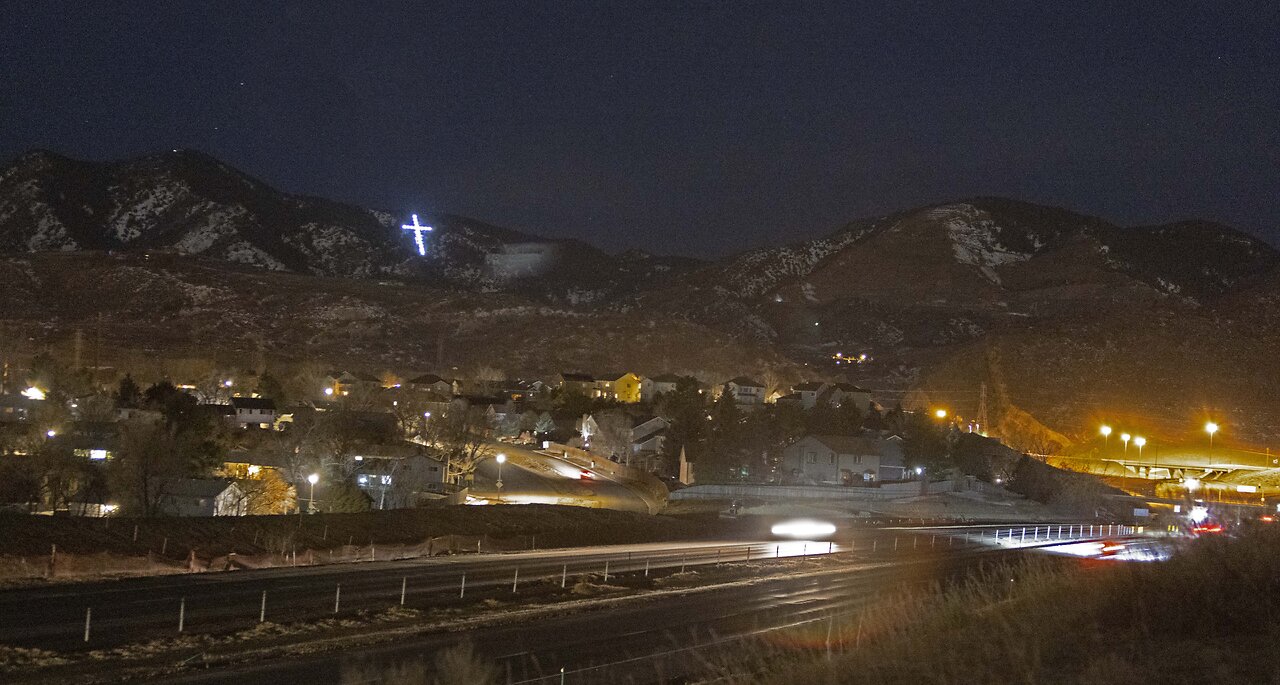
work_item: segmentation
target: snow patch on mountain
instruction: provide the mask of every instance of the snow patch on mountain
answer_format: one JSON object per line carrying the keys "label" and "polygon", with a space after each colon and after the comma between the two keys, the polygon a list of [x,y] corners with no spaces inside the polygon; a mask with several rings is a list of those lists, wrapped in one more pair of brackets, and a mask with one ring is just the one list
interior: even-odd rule
{"label": "snow patch on mountain", "polygon": [[142,194],[128,194],[126,189],[118,185],[109,186],[107,190],[114,200],[107,222],[107,231],[122,243],[127,244],[142,236],[144,228],[155,225],[161,214],[173,208],[179,201],[191,195],[191,188],[184,183],[174,180],[165,180],[147,188]]}
{"label": "snow patch on mountain", "polygon": [[224,253],[224,259],[231,262],[249,265],[270,270],[281,271],[288,271],[286,265],[275,258],[265,251],[246,241],[242,240],[226,246]]}
{"label": "snow patch on mountain", "polygon": [[[974,266],[990,282],[999,285],[1002,281],[996,270],[999,266],[1026,261],[1032,255],[1011,250],[1002,245],[999,238],[999,227],[988,214],[969,204],[956,204],[930,209],[925,212],[925,220],[942,223],[950,242],[954,257],[958,263]],[[1033,237],[1035,249],[1042,246],[1037,237]]]}
{"label": "snow patch on mountain", "polygon": [[26,242],[29,251],[56,250],[70,251],[79,248],[78,243],[69,233],[66,226],[53,213],[47,205],[41,204],[33,208],[33,214],[36,219],[36,230]]}

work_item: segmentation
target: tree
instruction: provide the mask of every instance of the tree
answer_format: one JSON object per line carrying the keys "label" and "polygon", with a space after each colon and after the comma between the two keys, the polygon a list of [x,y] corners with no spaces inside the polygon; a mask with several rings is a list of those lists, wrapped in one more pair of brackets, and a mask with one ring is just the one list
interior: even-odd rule
{"label": "tree", "polygon": [[463,402],[454,402],[439,419],[432,422],[436,429],[433,437],[443,453],[446,466],[445,482],[452,484],[469,483],[480,460],[484,455],[484,448],[490,437],[487,417],[484,409],[469,406]]}
{"label": "tree", "polygon": [[543,412],[538,417],[533,429],[535,434],[540,436],[544,436],[552,432],[557,428],[554,420],[549,412]]}
{"label": "tree", "polygon": [[708,443],[706,453],[696,461],[700,478],[737,479],[741,477],[742,461],[739,449],[743,442],[741,429],[742,413],[730,392],[723,392],[712,406],[710,412]]}
{"label": "tree", "polygon": [[142,395],[141,390],[130,374],[126,374],[119,382],[117,389],[114,395],[115,406],[119,408],[137,408],[140,404],[142,400]]}
{"label": "tree", "polygon": [[663,444],[664,455],[669,463],[676,463],[682,449],[689,460],[696,461],[705,453],[708,433],[706,396],[701,390],[697,380],[691,377],[682,377],[677,383],[675,389],[660,396],[656,406],[657,413],[669,421],[671,425],[667,432],[667,439]]}
{"label": "tree", "polygon": [[282,407],[287,403],[288,399],[283,384],[273,375],[268,372],[264,372],[259,378],[255,391],[259,396],[271,399],[275,402],[277,407]]}
{"label": "tree", "polygon": [[92,479],[93,475],[91,468],[84,459],[76,456],[71,448],[63,441],[45,441],[33,454],[32,463],[37,480],[42,508],[51,511],[67,510],[75,497],[83,490]]}
{"label": "tree", "polygon": [[243,494],[246,506],[246,510],[249,515],[262,515],[287,514],[294,510],[296,503],[296,490],[281,475],[279,471],[269,468],[259,471],[254,477],[237,479],[237,484]]}
{"label": "tree", "polygon": [[623,412],[617,411],[602,413],[595,418],[598,432],[593,442],[593,451],[617,461],[627,462],[630,456],[633,437],[631,418]]}
{"label": "tree", "polygon": [[182,455],[174,430],[162,422],[135,419],[121,424],[119,447],[109,465],[108,478],[112,492],[119,498],[122,512],[147,517],[158,515],[164,499],[178,481],[191,475],[191,465]]}
{"label": "tree", "polygon": [[954,465],[943,428],[922,412],[904,415],[903,428],[903,453],[909,467],[923,467],[928,477],[938,481],[944,478]]}

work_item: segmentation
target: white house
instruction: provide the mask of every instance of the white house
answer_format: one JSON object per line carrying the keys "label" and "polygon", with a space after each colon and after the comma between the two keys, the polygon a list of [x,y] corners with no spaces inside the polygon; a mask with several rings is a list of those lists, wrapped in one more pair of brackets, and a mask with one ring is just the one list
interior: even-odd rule
{"label": "white house", "polygon": [[661,417],[654,416],[640,419],[632,429],[631,459],[629,465],[651,472],[663,470],[663,449],[666,437],[666,432],[670,426],[670,422]]}
{"label": "white house", "polygon": [[871,404],[871,395],[869,391],[848,383],[833,383],[823,389],[821,395],[826,397],[833,406],[843,406],[851,401],[864,414],[868,412]]}
{"label": "white house", "polygon": [[730,393],[733,400],[740,405],[763,405],[766,389],[764,384],[744,376],[740,376],[727,381],[723,390]]}
{"label": "white house", "polygon": [[827,387],[826,383],[819,381],[811,381],[792,386],[792,392],[797,395],[802,408],[806,410],[812,409],[816,406],[819,396]]}
{"label": "white house", "polygon": [[166,483],[159,501],[159,511],[165,515],[190,517],[211,516],[242,516],[246,514],[248,504],[246,494],[230,479],[181,479]]}
{"label": "white house", "polygon": [[233,397],[230,402],[234,412],[232,417],[237,427],[257,427],[265,429],[273,428],[278,417],[278,412],[274,401],[268,398],[238,397]]}
{"label": "white house", "polygon": [[417,506],[423,501],[445,494],[445,466],[442,462],[419,452],[405,456],[366,456],[356,457],[355,474],[356,485],[370,497],[373,507],[377,509],[405,508]]}
{"label": "white house", "polygon": [[641,396],[644,402],[652,402],[658,395],[675,391],[681,378],[680,376],[673,374],[663,374],[650,378],[643,378],[641,382]]}
{"label": "white house", "polygon": [[806,483],[853,485],[880,480],[896,480],[904,478],[905,472],[900,438],[883,439],[868,437],[808,435],[783,449],[782,470],[791,480]]}
{"label": "white house", "polygon": [[425,374],[409,380],[404,384],[409,389],[434,395],[441,398],[449,398],[459,394],[461,390],[459,381],[447,379],[435,374]]}

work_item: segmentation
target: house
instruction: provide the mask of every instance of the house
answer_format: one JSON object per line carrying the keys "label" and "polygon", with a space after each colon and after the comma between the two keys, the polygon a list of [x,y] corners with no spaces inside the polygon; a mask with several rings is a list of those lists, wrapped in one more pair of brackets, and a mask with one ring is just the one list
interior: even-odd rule
{"label": "house", "polygon": [[159,501],[159,511],[165,515],[193,517],[208,516],[244,516],[247,512],[247,501],[243,492],[231,479],[180,479],[168,482]]}
{"label": "house", "polygon": [[674,392],[682,378],[674,374],[663,374],[652,378],[643,378],[641,382],[641,397],[643,401],[648,402],[654,401],[658,395]]}
{"label": "house", "polygon": [[763,405],[766,389],[764,384],[744,376],[740,376],[727,381],[723,390],[730,393],[733,400],[740,405]]}
{"label": "house", "polygon": [[826,383],[819,381],[811,381],[792,386],[792,393],[798,395],[802,408],[806,410],[813,409],[817,404],[819,395],[828,387]]}
{"label": "house", "polygon": [[823,389],[822,395],[834,406],[844,406],[851,401],[863,414],[867,413],[871,405],[871,395],[869,391],[848,383],[834,383]]}
{"label": "house", "polygon": [[357,486],[371,499],[374,509],[384,509],[414,507],[429,499],[435,499],[446,493],[445,480],[445,463],[421,453],[407,455],[389,456],[358,456],[354,475]]}
{"label": "house", "polygon": [[640,418],[632,428],[631,457],[627,464],[649,472],[660,472],[664,470],[663,450],[666,437],[666,433],[670,426],[670,422],[662,417],[654,416]]}
{"label": "house", "polygon": [[23,422],[29,419],[31,411],[39,401],[16,394],[1,394],[0,399],[0,422]]}
{"label": "house", "polygon": [[608,373],[596,377],[597,396],[624,403],[637,403],[641,401],[642,395],[642,379],[636,374],[629,372],[623,373]]}
{"label": "house", "polygon": [[596,394],[597,388],[595,378],[589,374],[575,373],[560,373],[557,378],[557,383],[562,392],[579,394],[586,397],[592,398],[599,396]]}
{"label": "house", "polygon": [[409,380],[404,384],[408,389],[433,395],[442,398],[449,398],[461,393],[461,389],[459,381],[444,378],[435,374],[425,374]]}
{"label": "house", "polygon": [[791,481],[807,483],[853,485],[882,480],[900,480],[905,476],[905,471],[900,438],[882,439],[871,437],[808,435],[783,449],[782,470]]}
{"label": "house", "polygon": [[804,406],[803,396],[799,392],[794,392],[789,394],[779,396],[773,401],[778,407],[790,407],[803,410]]}
{"label": "house", "polygon": [[346,371],[330,371],[322,379],[324,385],[323,392],[325,396],[333,397],[349,395],[353,392],[364,392],[377,390],[383,387],[380,379],[370,374]]}
{"label": "house", "polygon": [[250,397],[232,397],[230,403],[234,413],[232,418],[238,427],[256,427],[264,429],[273,429],[279,415],[274,401],[268,398]]}

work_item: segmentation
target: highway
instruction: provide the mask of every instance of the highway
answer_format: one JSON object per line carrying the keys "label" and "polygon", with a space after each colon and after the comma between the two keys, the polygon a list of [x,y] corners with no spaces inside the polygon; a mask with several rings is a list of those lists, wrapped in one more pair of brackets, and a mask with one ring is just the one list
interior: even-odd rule
{"label": "highway", "polygon": [[[682,596],[663,595],[598,611],[558,615],[538,621],[536,630],[515,623],[470,631],[480,651],[524,679],[550,663],[597,673],[596,666],[624,654],[651,655],[715,635],[736,635],[852,607],[883,590],[918,582],[934,582],[968,570],[981,560],[1016,553],[1017,549],[1095,538],[1104,530],[1042,525],[1023,528],[1010,526],[924,529],[864,529],[839,533],[839,542],[719,541],[633,545],[155,577],[0,591],[0,644],[72,651],[97,649],[176,634],[180,619],[186,634],[221,633],[254,627],[264,607],[267,621],[283,623],[333,617],[340,617],[398,606],[403,589],[405,607],[420,609],[465,609],[484,597],[518,598],[518,583],[539,579],[574,583],[574,575],[633,572],[667,572],[730,561],[831,553],[865,566],[859,570],[814,577],[785,578]],[[339,682],[334,674],[366,664],[412,661],[459,640],[456,633],[438,633],[361,649],[251,664],[231,670],[210,670],[179,678],[177,682]],[[654,660],[624,658],[623,669],[653,669]],[[670,668],[696,655],[679,650],[668,656]],[[90,642],[83,640],[85,613],[92,608]]]}

